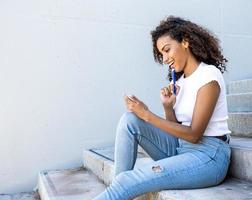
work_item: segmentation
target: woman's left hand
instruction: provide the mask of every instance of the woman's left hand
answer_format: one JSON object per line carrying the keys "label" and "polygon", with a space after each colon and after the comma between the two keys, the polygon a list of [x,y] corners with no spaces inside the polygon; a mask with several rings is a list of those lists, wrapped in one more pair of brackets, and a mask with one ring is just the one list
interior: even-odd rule
{"label": "woman's left hand", "polygon": [[132,112],[137,115],[137,116],[145,121],[147,121],[148,117],[149,111],[148,107],[141,101],[136,97],[133,95],[129,96],[125,95],[124,98],[126,106],[128,111]]}

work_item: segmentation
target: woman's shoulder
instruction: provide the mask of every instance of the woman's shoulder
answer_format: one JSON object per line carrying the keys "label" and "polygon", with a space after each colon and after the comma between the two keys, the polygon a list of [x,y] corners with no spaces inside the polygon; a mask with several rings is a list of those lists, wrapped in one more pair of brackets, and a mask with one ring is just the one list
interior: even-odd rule
{"label": "woman's shoulder", "polygon": [[213,77],[220,78],[222,77],[222,73],[221,72],[216,66],[207,64],[205,63],[201,63],[201,72],[199,73],[201,78]]}
{"label": "woman's shoulder", "polygon": [[205,63],[201,63],[200,67],[201,67],[198,79],[198,83],[200,87],[212,81],[216,81],[220,84],[222,85],[223,81],[222,79],[223,79],[221,71],[215,66],[214,65],[210,65]]}
{"label": "woman's shoulder", "polygon": [[216,73],[221,71],[216,67],[217,66],[207,64],[203,62],[199,65],[201,66],[201,70],[207,72],[211,73],[210,72]]}

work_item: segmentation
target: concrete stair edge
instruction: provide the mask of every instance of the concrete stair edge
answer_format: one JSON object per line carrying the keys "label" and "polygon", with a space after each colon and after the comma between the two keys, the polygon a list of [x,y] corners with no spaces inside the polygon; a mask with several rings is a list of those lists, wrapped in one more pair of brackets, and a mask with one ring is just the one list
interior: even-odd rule
{"label": "concrete stair edge", "polygon": [[[111,182],[114,176],[114,162],[110,160],[87,149],[86,148],[83,152],[83,167],[88,169],[92,171],[95,175],[107,185],[109,185]],[[150,162],[151,160],[148,155],[141,146],[138,146],[138,157],[142,157],[137,159],[136,166],[140,165],[143,163]],[[110,147],[109,147],[110,149],[112,148]]]}
{"label": "concrete stair edge", "polygon": [[229,169],[229,174],[234,177],[237,178],[248,181],[252,182],[252,138],[250,138],[236,137],[232,136],[230,144],[232,152],[230,168]]}
{"label": "concrete stair edge", "polygon": [[113,162],[101,156],[94,153],[89,150],[84,150],[83,153],[83,167],[88,169],[89,170],[90,170],[101,180],[107,185],[108,185],[111,183],[114,173],[114,167]]}
{"label": "concrete stair edge", "polygon": [[248,92],[250,93],[244,93],[228,94],[227,97],[227,101],[228,111],[231,112],[252,112],[252,92]]}
{"label": "concrete stair edge", "polygon": [[243,137],[252,137],[252,112],[229,112],[228,115],[229,116],[228,121],[228,126],[232,133],[231,134],[231,135]]}
{"label": "concrete stair edge", "polygon": [[185,190],[165,190],[160,192],[154,193],[153,197],[153,200],[204,200],[211,200],[216,199],[227,200],[248,199],[252,199],[252,197],[251,188],[252,184],[248,183],[248,182],[233,178],[227,178],[222,184],[212,187],[199,189]]}
{"label": "concrete stair edge", "polygon": [[41,200],[84,200],[82,199],[88,200],[92,199],[100,193],[105,190],[106,186],[92,173],[84,168],[80,167],[78,168],[72,169],[56,170],[46,171],[39,173],[39,177],[38,184],[39,188],[38,189]]}
{"label": "concrete stair edge", "polygon": [[227,86],[227,90],[228,94],[242,93],[251,92],[252,92],[252,79],[241,79],[243,80],[238,80],[230,82]]}
{"label": "concrete stair edge", "polygon": [[[56,198],[49,198],[50,195],[51,197],[52,192],[51,188],[47,183],[47,181],[46,181],[44,176],[42,175],[47,172],[45,171],[41,172],[40,172],[38,176],[38,192],[40,196],[41,200],[53,200]],[[45,188],[49,188],[49,190],[48,190]],[[47,187],[44,185],[47,184]]]}

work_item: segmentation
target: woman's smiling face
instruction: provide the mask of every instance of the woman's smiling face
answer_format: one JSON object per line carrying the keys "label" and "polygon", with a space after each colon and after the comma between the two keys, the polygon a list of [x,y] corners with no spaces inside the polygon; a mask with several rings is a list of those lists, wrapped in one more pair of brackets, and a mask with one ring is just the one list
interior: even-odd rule
{"label": "woman's smiling face", "polygon": [[189,43],[187,41],[183,40],[181,43],[173,39],[168,35],[164,35],[159,38],[158,39],[156,44],[158,49],[161,54],[163,58],[163,62],[164,64],[168,64],[171,68],[174,68],[176,72],[180,72],[183,71],[187,63],[188,58],[190,54],[188,50]]}

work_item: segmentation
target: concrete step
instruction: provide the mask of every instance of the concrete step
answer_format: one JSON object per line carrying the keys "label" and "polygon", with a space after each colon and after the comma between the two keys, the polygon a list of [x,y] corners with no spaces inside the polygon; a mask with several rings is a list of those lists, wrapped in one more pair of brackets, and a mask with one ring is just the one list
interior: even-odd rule
{"label": "concrete step", "polygon": [[227,99],[228,111],[231,112],[252,112],[252,92],[248,92],[250,93],[245,93],[229,94],[227,95]]}
{"label": "concrete step", "polygon": [[229,128],[232,132],[233,137],[234,136],[245,137],[252,137],[252,112],[234,112],[227,114],[229,115],[228,124]]}
{"label": "concrete step", "polygon": [[[84,150],[83,155],[83,162],[84,168],[86,168],[93,172],[95,175],[107,185],[109,185],[111,182],[114,176],[114,147],[106,147],[104,148],[95,149],[89,150]],[[141,164],[147,163],[152,161],[141,148],[139,152],[138,150],[138,158],[135,166],[137,167],[143,165]]]}
{"label": "concrete step", "polygon": [[[113,160],[114,148],[112,147],[107,147],[105,148],[92,150],[84,150],[83,155],[83,167],[88,169],[91,171],[101,180],[107,185],[109,185],[111,182],[113,178],[114,174],[114,165]],[[100,154],[98,154],[94,152],[98,151]]]}
{"label": "concrete step", "polygon": [[[107,185],[111,183],[114,176],[114,147],[108,147],[104,148],[89,150],[84,150],[83,155],[83,163],[84,167],[88,169],[94,173],[101,181]],[[136,167],[140,166],[152,161],[152,159],[148,157],[142,148],[139,148],[138,154],[138,158],[135,167]],[[152,194],[148,193],[133,199],[136,200],[150,200],[150,195]]]}
{"label": "concrete step", "polygon": [[232,151],[231,164],[229,170],[229,174],[234,177],[252,182],[252,138],[246,138],[234,137],[232,136],[230,144]]}
{"label": "concrete step", "polygon": [[94,174],[87,170],[82,168],[77,169],[68,170],[54,171],[46,171],[39,173],[38,185],[38,189],[41,199],[42,200],[90,200],[100,193],[105,190],[105,186]]}
{"label": "concrete step", "polygon": [[189,190],[165,190],[160,192],[152,193],[150,200],[251,200],[252,198],[252,184],[238,179],[231,178],[227,178],[223,183],[217,186],[208,188]]}
{"label": "concrete step", "polygon": [[243,93],[245,93],[252,92],[252,79],[246,79],[244,80],[234,81],[228,84],[227,89],[228,94]]}
{"label": "concrete step", "polygon": [[[248,182],[233,178],[227,178],[224,183],[219,186],[201,189],[187,190],[168,190],[146,194],[138,198],[140,199],[153,200],[202,200],[202,199],[206,200],[221,199],[223,200],[252,199],[252,184]],[[87,150],[84,151],[84,166],[91,170],[103,180],[107,184],[111,183],[113,175],[113,163],[112,159],[108,159],[105,157],[111,157],[113,154],[113,148],[105,149],[99,149],[93,150],[97,153]],[[146,157],[146,155],[141,155],[137,160],[136,167],[140,166],[152,161],[151,158]]]}
{"label": "concrete step", "polygon": [[22,192],[24,193],[10,194],[0,194],[0,200],[40,200],[39,194],[36,192]]}

